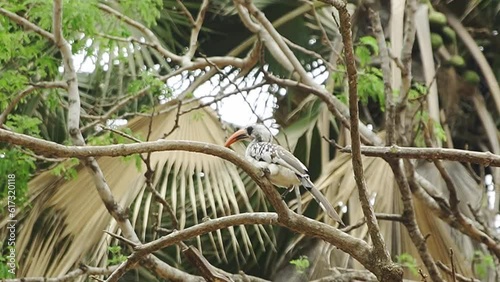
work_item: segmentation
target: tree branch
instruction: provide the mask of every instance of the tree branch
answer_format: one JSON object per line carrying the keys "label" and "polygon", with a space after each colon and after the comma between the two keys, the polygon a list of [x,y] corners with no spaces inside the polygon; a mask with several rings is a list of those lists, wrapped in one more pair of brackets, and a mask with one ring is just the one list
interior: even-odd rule
{"label": "tree branch", "polygon": [[207,0],[203,0],[200,7],[196,20],[192,29],[191,32],[189,48],[185,55],[184,56],[184,60],[191,60],[196,52],[198,40],[198,36],[202,26],[208,6],[209,1]]}
{"label": "tree branch", "polygon": [[[456,280],[462,282],[480,282],[480,280],[473,278],[466,277],[460,274],[455,273]],[[437,266],[450,275],[453,273],[451,269],[442,262],[441,261],[437,261]]]}
{"label": "tree branch", "polygon": [[402,222],[408,231],[409,236],[416,248],[419,254],[433,281],[442,282],[443,280],[434,260],[428,251],[425,238],[421,232],[419,227],[416,221],[413,201],[411,191],[405,174],[402,166],[403,164],[401,159],[388,159],[386,160],[393,172],[400,191],[403,204],[403,220]]}
{"label": "tree branch", "polygon": [[111,273],[117,269],[118,265],[109,266],[102,268],[98,267],[94,267],[81,264],[78,269],[76,269],[62,276],[54,278],[40,277],[29,277],[14,279],[6,279],[2,281],[9,282],[56,282],[73,281],[81,276],[88,275],[107,275]]}
{"label": "tree branch", "polygon": [[[395,145],[389,147],[361,146],[361,153],[366,156],[388,158],[386,157],[395,158],[417,159],[434,160],[446,160],[464,162],[479,164],[485,166],[500,167],[500,155],[497,155],[490,152],[481,152],[457,149],[437,148],[402,147]],[[339,150],[340,152],[349,153],[352,151],[351,146],[347,146]]]}

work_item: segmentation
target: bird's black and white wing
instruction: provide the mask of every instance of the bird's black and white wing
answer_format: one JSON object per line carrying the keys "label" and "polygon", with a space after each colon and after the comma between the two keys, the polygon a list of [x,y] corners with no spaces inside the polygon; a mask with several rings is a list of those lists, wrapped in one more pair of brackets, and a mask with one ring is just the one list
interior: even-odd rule
{"label": "bird's black and white wing", "polygon": [[[326,213],[333,219],[343,224],[342,220],[333,207],[323,194],[317,189],[311,181],[308,172],[307,167],[291,153],[282,147],[271,143],[263,142],[257,142],[248,147],[247,157],[253,159],[255,164],[262,168],[266,168],[271,171],[270,180],[276,185],[290,188],[291,185],[302,184],[302,186],[310,192],[315,200]],[[292,178],[296,181],[290,181]],[[290,185],[286,184],[288,180]]]}

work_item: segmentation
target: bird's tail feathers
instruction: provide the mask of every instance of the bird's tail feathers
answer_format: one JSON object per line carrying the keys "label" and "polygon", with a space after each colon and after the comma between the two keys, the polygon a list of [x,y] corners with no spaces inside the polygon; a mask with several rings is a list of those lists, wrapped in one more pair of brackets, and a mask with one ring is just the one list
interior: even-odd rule
{"label": "bird's tail feathers", "polygon": [[331,204],[326,198],[314,185],[309,178],[310,177],[301,177],[301,182],[304,187],[311,193],[313,197],[322,209],[334,220],[342,224],[343,225],[345,225],[340,217]]}

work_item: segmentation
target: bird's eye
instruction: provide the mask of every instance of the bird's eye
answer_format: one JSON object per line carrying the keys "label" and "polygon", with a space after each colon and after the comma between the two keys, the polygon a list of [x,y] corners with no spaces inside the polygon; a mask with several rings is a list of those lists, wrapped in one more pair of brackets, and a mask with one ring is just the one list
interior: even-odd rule
{"label": "bird's eye", "polygon": [[246,132],[247,130],[248,135],[251,135],[253,131],[253,127],[252,126],[248,126],[250,127],[247,127]]}

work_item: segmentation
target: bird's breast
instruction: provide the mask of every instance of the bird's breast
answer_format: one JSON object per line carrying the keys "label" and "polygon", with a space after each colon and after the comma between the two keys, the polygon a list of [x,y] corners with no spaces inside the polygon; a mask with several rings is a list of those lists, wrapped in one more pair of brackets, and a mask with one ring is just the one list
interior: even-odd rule
{"label": "bird's breast", "polygon": [[279,187],[285,188],[289,188],[296,185],[300,185],[300,181],[296,174],[291,170],[285,167],[278,164],[271,163],[263,161],[259,161],[252,158],[248,159],[256,166],[261,169],[265,169],[269,172],[267,176],[271,183]]}

